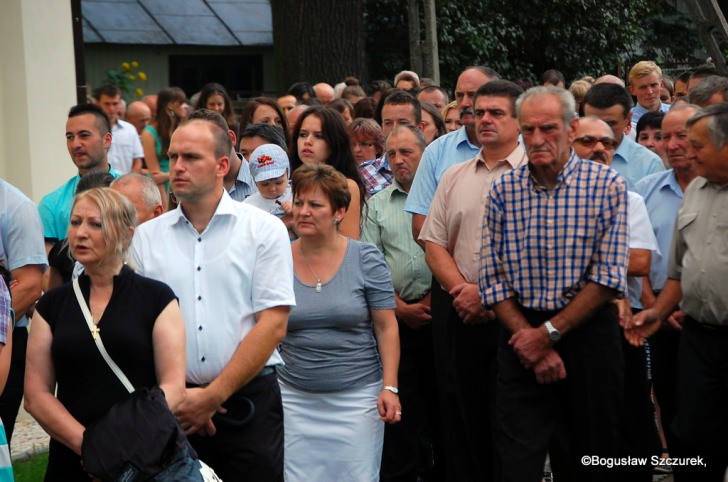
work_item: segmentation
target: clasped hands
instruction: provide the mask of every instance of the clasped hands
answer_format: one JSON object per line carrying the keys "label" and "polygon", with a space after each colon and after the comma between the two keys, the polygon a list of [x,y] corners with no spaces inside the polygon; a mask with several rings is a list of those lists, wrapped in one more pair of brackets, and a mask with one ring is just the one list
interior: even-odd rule
{"label": "clasped hands", "polygon": [[509,343],[525,368],[533,370],[538,384],[550,384],[566,378],[566,371],[563,361],[558,353],[553,348],[546,328],[542,325],[535,328],[523,328],[515,332],[510,339]]}

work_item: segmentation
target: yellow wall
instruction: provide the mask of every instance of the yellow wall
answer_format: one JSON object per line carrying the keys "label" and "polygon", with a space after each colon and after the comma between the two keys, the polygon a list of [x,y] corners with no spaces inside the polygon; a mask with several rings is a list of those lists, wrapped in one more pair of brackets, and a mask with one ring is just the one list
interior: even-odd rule
{"label": "yellow wall", "polygon": [[75,75],[70,1],[24,0],[2,0],[2,13],[0,17],[0,177],[15,185],[37,203],[44,194],[56,188],[74,174],[75,169],[65,147],[64,130],[68,109],[75,104]]}

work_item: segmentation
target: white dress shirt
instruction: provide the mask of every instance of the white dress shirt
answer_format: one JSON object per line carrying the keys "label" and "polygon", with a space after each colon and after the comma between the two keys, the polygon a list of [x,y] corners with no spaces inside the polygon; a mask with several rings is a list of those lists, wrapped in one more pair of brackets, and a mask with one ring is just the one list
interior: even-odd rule
{"label": "white dress shirt", "polygon": [[[179,207],[138,227],[132,243],[131,258],[140,274],[167,283],[178,296],[186,327],[187,382],[197,384],[206,384],[212,381],[228,363],[239,345],[255,324],[255,313],[273,307],[295,305],[292,256],[287,230],[279,219],[255,207],[234,201],[225,191],[209,224],[202,233],[198,233]],[[275,349],[266,365],[282,364],[280,356]]]}

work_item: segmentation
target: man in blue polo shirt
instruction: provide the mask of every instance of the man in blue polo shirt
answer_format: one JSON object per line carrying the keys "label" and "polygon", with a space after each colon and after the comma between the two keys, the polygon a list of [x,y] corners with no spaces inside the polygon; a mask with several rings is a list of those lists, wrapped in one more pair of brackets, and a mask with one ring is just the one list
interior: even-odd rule
{"label": "man in blue polo shirt", "polygon": [[593,86],[586,94],[581,104],[582,116],[595,116],[608,124],[612,129],[618,144],[611,167],[622,175],[626,181],[629,190],[633,190],[636,183],[644,177],[652,173],[664,171],[664,165],[661,159],[655,153],[631,140],[626,134],[630,128],[632,100],[625,88],[619,85],[608,83],[601,83]]}
{"label": "man in blue polo shirt", "polygon": [[473,112],[473,97],[476,90],[482,85],[492,80],[500,78],[498,74],[490,68],[478,66],[466,68],[458,78],[455,90],[455,96],[463,127],[458,130],[436,139],[426,148],[405,205],[404,209],[413,215],[412,223],[414,239],[417,240],[440,179],[443,173],[451,166],[470,159],[476,156],[480,149],[480,144],[475,133],[475,120]]}
{"label": "man in blue polo shirt", "polygon": [[93,104],[80,104],[70,109],[66,126],[66,136],[67,148],[72,160],[78,169],[78,174],[70,179],[66,183],[43,197],[38,207],[42,223],[47,253],[56,242],[67,237],[67,232],[73,198],[76,192],[76,188],[81,177],[88,173],[98,171],[109,171],[115,178],[119,175],[111,169],[107,159],[107,152],[111,144],[112,138],[110,120],[102,108]]}

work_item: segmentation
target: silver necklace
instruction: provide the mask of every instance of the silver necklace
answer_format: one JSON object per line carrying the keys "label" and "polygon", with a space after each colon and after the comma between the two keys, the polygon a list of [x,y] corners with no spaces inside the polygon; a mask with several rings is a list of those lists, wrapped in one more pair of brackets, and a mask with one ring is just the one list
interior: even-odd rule
{"label": "silver necklace", "polygon": [[[321,279],[314,271],[311,267],[307,260],[303,250],[302,245],[300,245],[300,249],[302,256],[302,258],[309,270],[316,280],[315,291],[317,293],[322,293],[322,283]],[[325,267],[324,275],[328,272],[328,268],[335,253],[338,245],[338,236],[333,250],[329,258],[326,263]]]}

